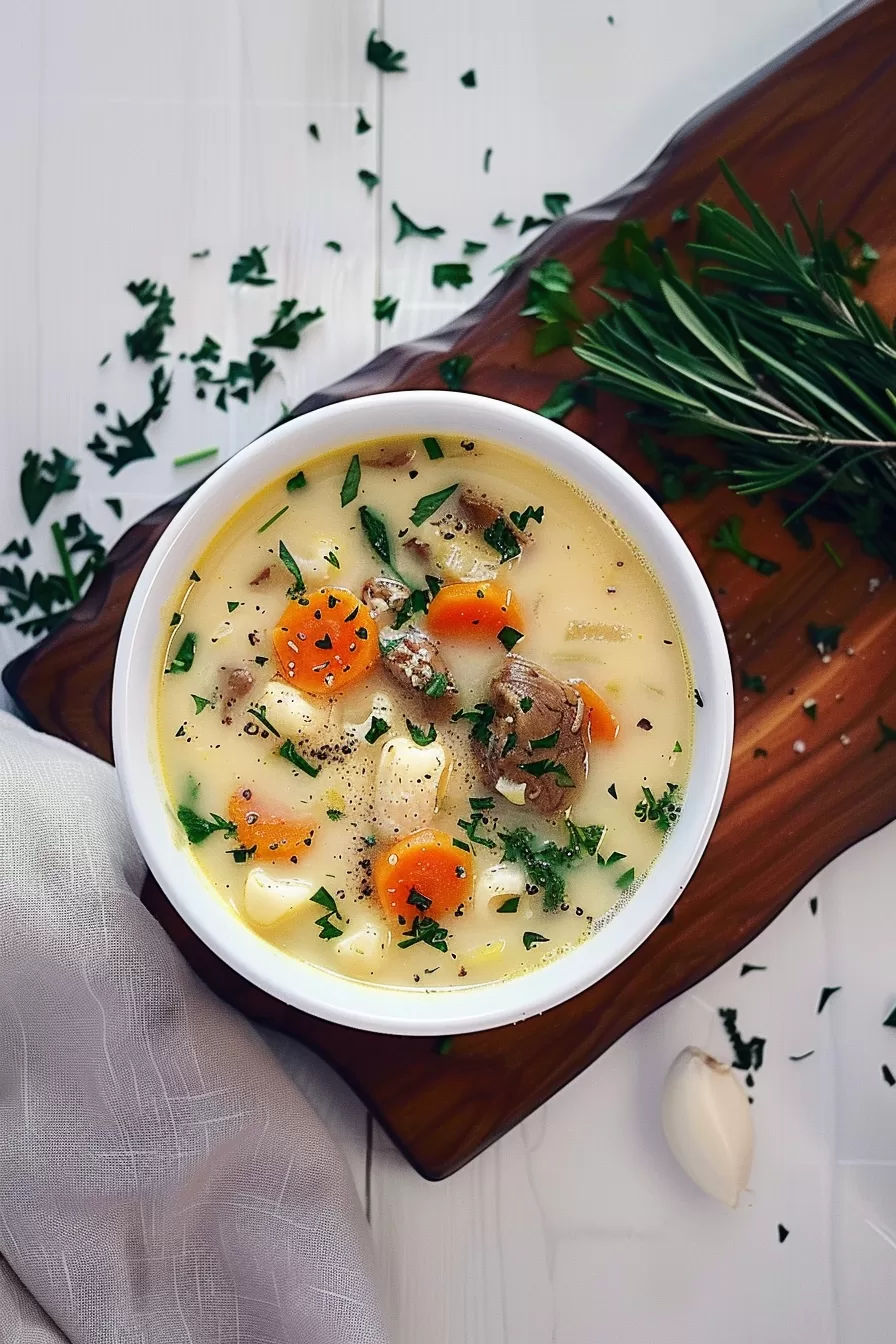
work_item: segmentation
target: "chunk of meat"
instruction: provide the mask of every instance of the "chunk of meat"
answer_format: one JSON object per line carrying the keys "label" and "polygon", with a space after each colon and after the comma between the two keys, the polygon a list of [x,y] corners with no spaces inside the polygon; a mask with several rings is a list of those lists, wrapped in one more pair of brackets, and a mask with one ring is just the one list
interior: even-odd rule
{"label": "chunk of meat", "polygon": [[383,665],[392,678],[403,688],[436,700],[447,694],[455,694],[457,688],[437,642],[428,634],[414,626],[408,626],[398,630],[382,631],[380,638],[380,649]]}
{"label": "chunk of meat", "polygon": [[384,575],[366,580],[361,592],[362,600],[376,619],[389,611],[398,611],[411,595],[410,589],[400,581]]}
{"label": "chunk of meat", "polygon": [[236,667],[229,670],[221,669],[225,674],[221,707],[224,724],[230,724],[232,720],[231,710],[252,691],[255,681],[253,673],[247,667]]}
{"label": "chunk of meat", "polygon": [[250,582],[250,586],[260,586],[267,582],[270,578],[271,572],[271,566],[269,565],[260,570],[259,572]]}
{"label": "chunk of meat", "polygon": [[412,536],[403,542],[403,547],[422,564],[426,566],[432,566],[432,553],[431,548],[426,541],[421,538]]}
{"label": "chunk of meat", "polygon": [[484,493],[466,487],[460,493],[457,500],[457,506],[463,518],[479,531],[483,531],[494,524],[499,518],[503,518],[513,535],[521,546],[531,544],[533,538],[515,526],[504,511]]}
{"label": "chunk of meat", "polygon": [[560,681],[544,669],[514,654],[504,660],[490,687],[489,702],[495,711],[487,744],[474,737],[473,745],[485,781],[491,789],[525,786],[525,802],[546,817],[568,810],[585,779],[587,767],[586,706],[576,687]]}
{"label": "chunk of meat", "polygon": [[409,446],[396,446],[384,448],[364,456],[362,460],[364,466],[383,469],[396,469],[409,465],[416,455],[416,448]]}

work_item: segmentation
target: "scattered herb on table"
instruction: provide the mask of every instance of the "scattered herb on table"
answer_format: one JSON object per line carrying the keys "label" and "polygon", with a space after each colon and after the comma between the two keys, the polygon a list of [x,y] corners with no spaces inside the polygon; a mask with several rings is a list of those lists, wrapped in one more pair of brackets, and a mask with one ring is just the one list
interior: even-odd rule
{"label": "scattered herb on table", "polygon": [[199,450],[173,459],[172,465],[177,468],[194,464],[201,461],[209,459],[217,455],[219,451],[219,447],[210,447],[205,449]]}
{"label": "scattered herb on table", "polygon": [[275,279],[268,274],[264,253],[268,250],[268,244],[260,248],[256,246],[251,247],[247,253],[240,255],[232,265],[229,277],[229,283],[234,284],[241,283],[256,287],[268,286],[275,283]]}
{"label": "scattered herb on table", "polygon": [[816,1051],[811,1050],[799,1055],[792,1055],[788,1056],[789,1061],[794,1062],[800,1062],[812,1056]]}
{"label": "scattered herb on table", "polygon": [[514,221],[511,217],[508,217],[502,210],[492,221],[492,227],[501,228],[511,225]]}
{"label": "scattered herb on table", "polygon": [[465,240],[463,247],[463,256],[475,256],[487,249],[489,244],[471,240]]}
{"label": "scattered herb on table", "polygon": [[807,638],[811,646],[815,648],[821,657],[828,657],[838,648],[839,638],[843,631],[844,627],[835,625],[820,626],[810,621],[806,628]]}
{"label": "scattered herb on table", "polygon": [[577,406],[595,407],[594,387],[587,378],[571,380],[562,380],[558,382],[549,397],[538,409],[538,413],[548,419],[559,422],[564,420],[567,414]]}
{"label": "scattered herb on table", "polygon": [[171,374],[166,379],[163,366],[159,366],[153,371],[150,381],[151,404],[144,413],[132,422],[126,420],[123,413],[119,412],[117,425],[107,424],[105,428],[110,437],[119,441],[110,448],[107,439],[98,433],[87,445],[88,450],[109,467],[109,475],[114,476],[133,461],[154,457],[155,453],[147,437],[149,425],[159,420],[169,402],[172,383]]}
{"label": "scattered herb on table", "polygon": [[397,202],[393,201],[390,206],[395,215],[398,226],[398,232],[395,240],[396,244],[409,237],[420,237],[430,239],[436,239],[444,235],[445,229],[438,225],[426,227],[419,226],[406,214],[402,211]]}
{"label": "scattered herb on table", "polygon": [[493,149],[490,147],[485,150],[483,161],[483,171],[487,174],[490,170],[491,159],[493,154]]}
{"label": "scattered herb on table", "polygon": [[762,674],[752,674],[743,669],[741,671],[741,687],[746,691],[750,691],[758,693],[764,693],[766,689],[766,677]]}
{"label": "scattered herb on table", "polygon": [[466,262],[444,262],[434,264],[432,272],[432,283],[437,288],[441,288],[447,284],[458,290],[472,282],[473,278],[469,266]]}
{"label": "scattered herb on table", "polygon": [[288,350],[295,350],[300,342],[301,333],[311,324],[324,316],[324,310],[318,306],[315,310],[298,311],[299,299],[288,299],[281,301],[275,314],[270,328],[267,332],[253,339],[253,345],[258,348],[276,348]]}
{"label": "scattered herb on table", "polygon": [[674,208],[670,216],[670,222],[674,224],[679,224],[689,222],[690,218],[690,211],[684,206]]}
{"label": "scattered herb on table", "polygon": [[833,987],[827,986],[821,990],[817,1007],[817,1014],[820,1014],[831,997],[841,990],[840,986]]}
{"label": "scattered herb on table", "polygon": [[559,218],[566,214],[566,208],[570,202],[571,198],[567,193],[546,193],[543,197],[543,204],[547,214],[553,218]]}
{"label": "scattered herb on table", "polygon": [[388,296],[373,299],[373,315],[375,320],[380,321],[387,321],[391,324],[392,323],[399,304],[400,299]]}
{"label": "scattered herb on table", "polygon": [[143,307],[152,305],[152,310],[138,329],[125,335],[125,344],[131,360],[142,359],[150,364],[165,356],[166,352],[162,349],[167,328],[174,326],[173,309],[174,299],[165,285],[159,289],[153,281],[146,279],[141,282],[130,282],[126,287],[127,292],[131,293]]}
{"label": "scattered herb on table", "polygon": [[[820,210],[814,225],[793,201],[809,245],[802,255],[790,226],[781,237],[722,161],[721,171],[749,222],[706,200],[698,205],[698,239],[686,248],[699,267],[693,284],[683,277],[661,240],[651,239],[640,222],[624,222],[603,252],[604,286],[628,297],[607,296],[610,309],[586,327],[576,351],[593,369],[598,385],[635,400],[657,427],[676,433],[713,435],[723,445],[727,461],[719,475],[741,493],[759,495],[781,486],[797,494],[796,514],[815,509],[823,498],[826,511],[849,524],[866,549],[896,564],[896,415],[891,388],[896,337],[871,304],[856,297],[854,286],[865,282],[876,255],[856,233],[844,245],[826,233]],[[711,292],[697,287],[710,280]]]}
{"label": "scattered herb on table", "polygon": [[881,1071],[883,1079],[891,1088],[896,1084],[896,1076],[886,1063],[881,1066]]}
{"label": "scattered herb on table", "polygon": [[520,236],[533,229],[542,227],[551,223],[552,221],[550,217],[537,217],[526,213],[520,226],[519,233]]}
{"label": "scattered herb on table", "polygon": [[207,259],[210,255],[210,249],[208,248],[195,251],[190,254],[191,259]]}
{"label": "scattered herb on table", "polygon": [[564,263],[554,258],[549,258],[530,270],[526,304],[519,314],[524,317],[532,317],[542,324],[534,336],[533,353],[539,356],[559,347],[574,345],[574,325],[582,321],[582,316],[571,295],[575,282],[572,273]]}
{"label": "scattered herb on table", "polygon": [[438,372],[448,390],[461,390],[473,361],[472,356],[464,354],[457,354],[439,363]]}
{"label": "scattered herb on table", "polygon": [[732,1067],[744,1071],[755,1071],[762,1067],[766,1042],[764,1038],[754,1036],[748,1041],[743,1038],[737,1027],[737,1010],[733,1008],[719,1008],[718,1013],[732,1048],[733,1056]]}
{"label": "scattered herb on table", "polygon": [[362,109],[359,106],[356,110],[357,120],[356,119],[355,133],[359,135],[364,134],[372,129],[372,124],[366,118]]}
{"label": "scattered herb on table", "polygon": [[453,1048],[454,1044],[454,1037],[450,1036],[446,1036],[438,1038],[435,1044],[435,1051],[438,1055],[443,1056],[450,1052]]}
{"label": "scattered herb on table", "polygon": [[877,716],[877,725],[880,735],[880,739],[873,749],[875,753],[883,750],[889,743],[896,742],[896,730],[885,722],[882,716]]}
{"label": "scattered herb on table", "polygon": [[32,525],[37,522],[52,496],[75,490],[79,482],[76,462],[56,448],[52,448],[52,457],[46,459],[32,449],[25,452],[19,480],[21,499],[28,520]]}
{"label": "scattered herb on table", "polygon": [[638,439],[638,444],[647,459],[657,472],[660,493],[663,501],[674,501],[688,496],[701,499],[719,484],[718,475],[712,468],[689,455],[674,450],[665,443],[661,444],[651,436],[645,435]]}
{"label": "scattered herb on table", "polygon": [[763,971],[767,970],[767,966],[747,963],[743,963],[740,970],[740,977],[743,977],[749,973]]}
{"label": "scattered herb on table", "polygon": [[342,244],[336,240],[329,240],[325,242],[324,247],[336,253],[342,253]]}
{"label": "scattered herb on table", "polygon": [[777,1226],[777,1231],[779,1243],[783,1243],[789,1235],[789,1230],[783,1224],[779,1223]]}
{"label": "scattered herb on table", "polygon": [[467,88],[475,88],[477,83],[475,69],[471,68],[460,76],[460,81],[463,86]]}
{"label": "scattered herb on table", "polygon": [[318,142],[320,141],[320,134],[319,129],[316,123],[309,123],[307,129],[309,135]]}
{"label": "scattered herb on table", "polygon": [[805,715],[814,721],[817,719],[817,702],[813,699],[808,699],[802,703],[802,709]]}
{"label": "scattered herb on table", "polygon": [[386,41],[377,37],[377,30],[373,29],[370,34],[367,42],[366,53],[366,60],[385,73],[406,72],[406,68],[402,63],[406,58],[406,53],[395,49]]}
{"label": "scattered herb on table", "polygon": [[370,194],[379,183],[380,179],[376,174],[366,169],[360,169],[357,174],[359,179]]}
{"label": "scattered herb on table", "polygon": [[742,521],[739,517],[734,516],[721,524],[708,543],[713,550],[729,552],[744,564],[759,573],[768,576],[779,571],[781,567],[779,563],[760,556],[746,548],[741,541]]}

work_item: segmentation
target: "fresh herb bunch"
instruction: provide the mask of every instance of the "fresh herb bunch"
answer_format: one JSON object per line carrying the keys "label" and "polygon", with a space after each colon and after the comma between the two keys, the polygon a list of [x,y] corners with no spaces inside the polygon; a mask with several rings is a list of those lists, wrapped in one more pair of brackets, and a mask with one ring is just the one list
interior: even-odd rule
{"label": "fresh herb bunch", "polygon": [[869,552],[896,563],[896,337],[871,304],[857,297],[855,285],[865,283],[878,254],[850,229],[845,247],[826,231],[821,204],[813,226],[794,197],[794,206],[809,243],[808,253],[801,252],[790,224],[779,234],[722,161],[720,168],[749,222],[707,201],[700,203],[697,241],[687,246],[698,264],[692,282],[683,277],[660,238],[651,240],[640,222],[625,222],[602,254],[606,289],[629,292],[627,301],[601,290],[611,309],[581,331],[577,354],[594,369],[594,383],[640,403],[639,419],[671,433],[713,435],[727,446],[727,467],[720,475],[739,492],[753,496],[783,486],[797,495],[791,518],[809,511],[846,521]]}

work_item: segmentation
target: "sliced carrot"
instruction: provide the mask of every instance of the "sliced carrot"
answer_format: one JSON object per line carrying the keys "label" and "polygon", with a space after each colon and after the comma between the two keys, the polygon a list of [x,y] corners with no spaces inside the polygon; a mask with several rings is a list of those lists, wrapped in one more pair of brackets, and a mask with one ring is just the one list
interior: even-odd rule
{"label": "sliced carrot", "polygon": [[[467,852],[455,846],[449,834],[428,828],[417,831],[393,844],[376,859],[374,866],[374,883],[378,897],[387,914],[404,916],[410,923],[414,915],[438,918],[453,912],[472,895],[473,879],[471,857]],[[417,899],[409,900],[413,893]]]}
{"label": "sliced carrot", "polygon": [[619,730],[619,723],[602,697],[585,680],[573,679],[571,684],[575,686],[585,705],[588,717],[587,724],[588,742],[610,742],[615,740]]}
{"label": "sliced carrot", "polygon": [[498,582],[457,582],[442,587],[430,602],[427,619],[430,630],[440,636],[475,638],[494,638],[506,627],[523,634],[524,619],[521,607],[514,595],[505,585]]}
{"label": "sliced carrot", "polygon": [[239,845],[245,849],[255,848],[255,858],[265,862],[278,860],[298,862],[310,849],[315,831],[315,822],[307,818],[287,817],[263,804],[252,789],[246,788],[235,792],[230,798],[228,810],[229,818],[236,826]]}
{"label": "sliced carrot", "polygon": [[326,587],[303,595],[290,603],[281,616],[273,632],[273,644],[283,678],[304,691],[316,694],[336,694],[368,674],[379,658],[377,627],[367,606],[348,590]]}

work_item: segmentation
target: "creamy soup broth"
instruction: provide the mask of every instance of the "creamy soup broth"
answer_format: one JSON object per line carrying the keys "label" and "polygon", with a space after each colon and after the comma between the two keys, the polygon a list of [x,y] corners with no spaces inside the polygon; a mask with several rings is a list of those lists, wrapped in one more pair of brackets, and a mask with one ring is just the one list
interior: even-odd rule
{"label": "creamy soup broth", "polygon": [[[656,858],[681,799],[690,761],[693,703],[686,651],[663,589],[632,545],[601,509],[554,472],[502,446],[443,437],[436,440],[404,437],[334,452],[268,485],[229,521],[184,579],[159,658],[158,740],[161,762],[178,832],[216,892],[259,934],[292,955],[338,974],[419,990],[459,988],[532,970],[588,937],[630,895]],[[341,620],[336,646],[311,654],[315,691],[299,690],[289,678],[288,590],[303,622]],[[574,690],[562,733],[526,740],[525,722],[547,712],[543,700],[525,710],[527,681],[540,668],[550,679],[537,687],[561,698],[555,683],[584,682],[600,697],[594,710]],[[472,584],[472,615],[433,595],[438,582]],[[441,679],[408,635],[432,630]],[[457,483],[458,489],[417,526],[422,500]],[[375,548],[383,543],[383,523],[393,567],[420,597],[410,600]],[[405,670],[398,677],[377,652],[397,639]],[[476,626],[478,603],[497,591],[503,614],[490,603]],[[549,841],[548,864],[560,886],[539,865],[539,850]],[[433,604],[404,621],[408,606]]]}

